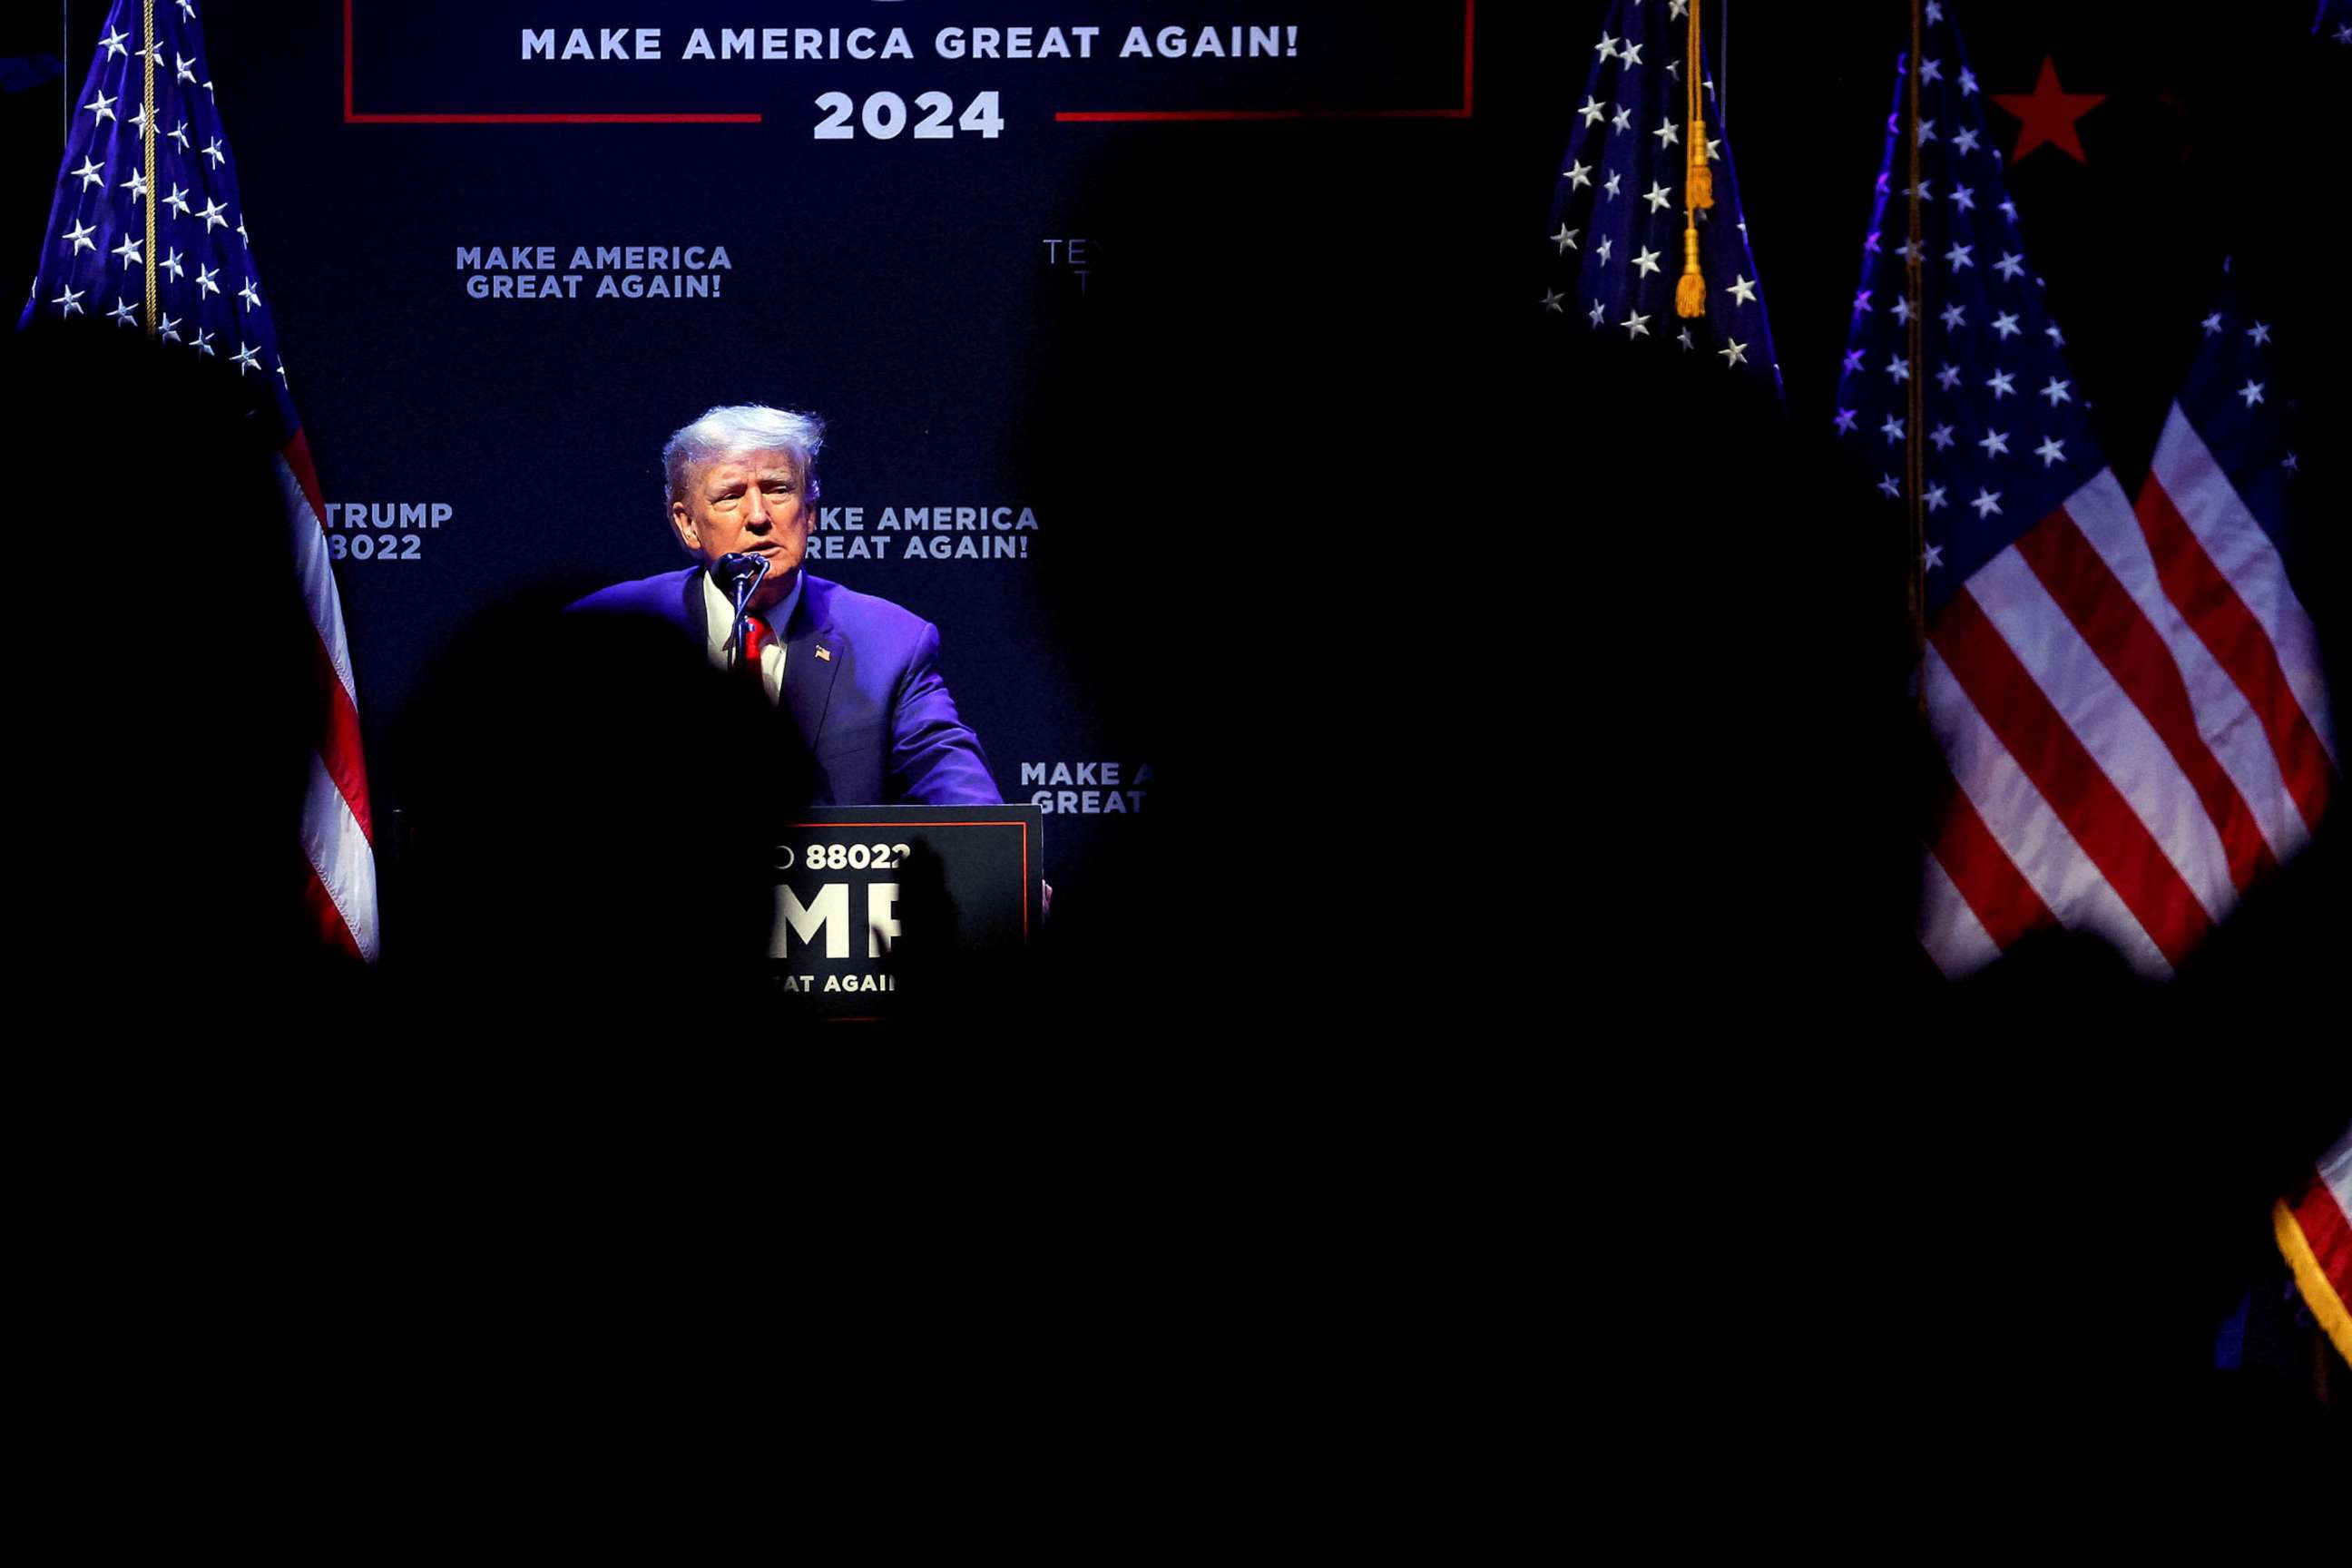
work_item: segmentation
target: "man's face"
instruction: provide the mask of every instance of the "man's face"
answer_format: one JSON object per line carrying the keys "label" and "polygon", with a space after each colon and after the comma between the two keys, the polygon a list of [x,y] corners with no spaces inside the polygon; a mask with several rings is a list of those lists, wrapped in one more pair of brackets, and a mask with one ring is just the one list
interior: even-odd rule
{"label": "man's face", "polygon": [[672,502],[672,522],[683,545],[708,563],[729,552],[757,552],[769,559],[772,568],[750,605],[763,611],[782,600],[804,555],[813,519],[803,496],[803,475],[789,452],[763,449],[703,464],[688,472],[685,498]]}

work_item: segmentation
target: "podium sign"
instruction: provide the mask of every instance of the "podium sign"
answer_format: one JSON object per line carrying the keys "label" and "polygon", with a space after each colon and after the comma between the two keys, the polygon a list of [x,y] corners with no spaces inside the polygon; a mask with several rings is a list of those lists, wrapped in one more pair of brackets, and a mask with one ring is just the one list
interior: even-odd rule
{"label": "podium sign", "polygon": [[902,985],[963,973],[993,961],[1014,963],[1040,924],[1042,812],[1034,804],[993,806],[858,806],[808,809],[772,849],[776,916],[770,946],[771,975],[779,991],[794,995],[822,1017],[889,1017]]}

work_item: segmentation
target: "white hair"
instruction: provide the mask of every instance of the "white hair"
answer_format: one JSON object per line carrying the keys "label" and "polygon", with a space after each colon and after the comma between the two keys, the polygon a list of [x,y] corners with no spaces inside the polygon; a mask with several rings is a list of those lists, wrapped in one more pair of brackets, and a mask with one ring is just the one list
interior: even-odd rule
{"label": "white hair", "polygon": [[782,450],[793,458],[804,500],[814,501],[820,490],[815,464],[824,441],[824,424],[816,416],[756,405],[714,406],[671,436],[662,450],[666,484],[665,507],[685,498],[689,472],[702,465],[757,451]]}

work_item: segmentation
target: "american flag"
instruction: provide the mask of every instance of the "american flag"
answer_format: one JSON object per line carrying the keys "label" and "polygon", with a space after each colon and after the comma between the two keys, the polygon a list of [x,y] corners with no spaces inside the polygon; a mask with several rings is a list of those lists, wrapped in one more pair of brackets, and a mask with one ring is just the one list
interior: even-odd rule
{"label": "american flag", "polygon": [[[2036,928],[2054,924],[2102,934],[2145,975],[2168,975],[2256,879],[2305,843],[2326,804],[2336,767],[2313,629],[2286,576],[2280,542],[2298,465],[2273,417],[2285,401],[2270,368],[2276,327],[2227,303],[2206,319],[2206,349],[2173,409],[2137,507],[2100,453],[2025,246],[1974,76],[1946,5],[1928,4],[1921,61],[1920,190],[1925,267],[1923,363],[1907,362],[1907,156],[1899,157],[1902,62],[1833,416],[1835,433],[1874,477],[1893,526],[1906,510],[1906,438],[1925,439],[1926,707],[1955,784],[1927,867],[1921,941],[1947,975],[1978,970]],[[1924,429],[1908,432],[1907,381],[1922,377]]]}
{"label": "american flag", "polygon": [[2352,1127],[2318,1158],[2313,1169],[2273,1205],[2273,1235],[2305,1303],[2340,1353],[2352,1362]]}
{"label": "american flag", "polygon": [[[274,446],[284,514],[268,524],[290,527],[299,586],[317,636],[318,734],[299,833],[311,870],[310,900],[324,938],[372,963],[378,953],[378,920],[370,812],[353,681],[340,604],[320,522],[323,508],[250,240],[226,137],[216,110],[194,0],[155,0],[152,40],[146,38],[140,5],[119,0],[110,12],[73,119],[37,279],[19,326],[51,318],[106,320],[236,369],[236,386]],[[152,118],[145,104],[150,61],[154,92]]]}
{"label": "american flag", "polygon": [[[1540,302],[1546,314],[1616,342],[1650,339],[1665,351],[1706,359],[1779,391],[1780,376],[1730,157],[1703,52],[1695,68],[1688,59],[1687,1],[1616,0],[1597,44],[1554,195],[1546,239],[1553,248],[1553,277]],[[1676,314],[1675,292],[1683,271],[1688,77],[1696,68],[1707,108],[1704,117],[1715,205],[1696,215],[1707,308],[1704,316],[1685,320]]]}

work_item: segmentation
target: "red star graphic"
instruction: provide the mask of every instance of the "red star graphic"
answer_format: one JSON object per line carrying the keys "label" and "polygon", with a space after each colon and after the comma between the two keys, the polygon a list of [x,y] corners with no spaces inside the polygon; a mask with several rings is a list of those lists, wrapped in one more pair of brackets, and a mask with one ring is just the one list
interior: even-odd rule
{"label": "red star graphic", "polygon": [[2014,164],[2046,142],[2056,146],[2080,163],[2087,163],[2074,122],[2104,100],[2106,95],[2068,94],[2061,89],[2053,58],[2045,57],[2034,91],[2030,94],[1990,94],[1996,104],[2021,121],[2020,138],[2010,161]]}

